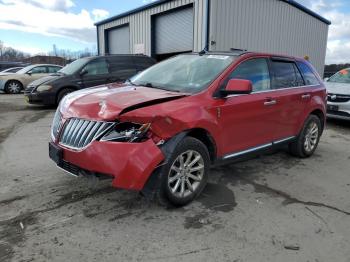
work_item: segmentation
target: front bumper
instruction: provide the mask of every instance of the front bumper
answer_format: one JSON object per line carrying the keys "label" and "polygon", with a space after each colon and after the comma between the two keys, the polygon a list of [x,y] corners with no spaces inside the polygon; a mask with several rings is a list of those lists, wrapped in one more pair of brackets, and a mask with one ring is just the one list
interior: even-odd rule
{"label": "front bumper", "polygon": [[5,89],[5,82],[7,81],[1,80],[0,81],[0,91],[4,91]]}
{"label": "front bumper", "polygon": [[101,174],[109,176],[113,178],[112,185],[113,187],[131,190],[142,190],[145,184],[152,173],[162,162],[164,160],[164,156],[160,149],[159,149],[150,138],[149,140],[139,143],[125,143],[94,141],[87,147],[79,152],[56,144],[62,151],[62,162],[57,165],[71,173],[73,173],[64,166],[72,167],[95,174]]}
{"label": "front bumper", "polygon": [[[336,119],[349,120],[350,120],[350,101],[346,102],[332,102],[328,101],[327,104],[327,117]],[[333,110],[334,107],[337,110]]]}
{"label": "front bumper", "polygon": [[55,96],[52,94],[48,92],[44,92],[40,93],[36,92],[33,93],[27,90],[25,90],[24,93],[25,99],[28,103],[32,104],[51,105],[55,105]]}

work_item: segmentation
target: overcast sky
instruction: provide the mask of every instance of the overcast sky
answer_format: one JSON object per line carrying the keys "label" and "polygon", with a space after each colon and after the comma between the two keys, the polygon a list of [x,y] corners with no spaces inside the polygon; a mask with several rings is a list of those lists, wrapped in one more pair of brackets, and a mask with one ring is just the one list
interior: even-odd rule
{"label": "overcast sky", "polygon": [[[96,30],[93,24],[95,22],[116,14],[135,8],[153,0],[101,0],[97,1],[71,0],[0,0],[0,39],[7,45],[32,54],[52,50],[53,44],[62,49],[79,50],[89,47],[96,46]],[[326,63],[333,63],[350,62],[350,0],[299,0],[300,3],[332,21],[329,32],[329,36]]]}

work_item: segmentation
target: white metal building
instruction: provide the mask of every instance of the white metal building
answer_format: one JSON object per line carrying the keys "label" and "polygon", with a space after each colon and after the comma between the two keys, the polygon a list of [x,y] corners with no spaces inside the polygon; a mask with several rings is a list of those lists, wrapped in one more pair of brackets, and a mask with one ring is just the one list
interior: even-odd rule
{"label": "white metal building", "polygon": [[323,73],[328,33],[329,21],[303,6],[293,0],[160,0],[147,5],[96,23],[98,50],[99,54],[144,54],[152,56],[160,60],[178,53],[193,51],[197,52],[206,49],[212,51],[227,51],[232,48],[284,54],[303,57],[307,55],[322,76]]}

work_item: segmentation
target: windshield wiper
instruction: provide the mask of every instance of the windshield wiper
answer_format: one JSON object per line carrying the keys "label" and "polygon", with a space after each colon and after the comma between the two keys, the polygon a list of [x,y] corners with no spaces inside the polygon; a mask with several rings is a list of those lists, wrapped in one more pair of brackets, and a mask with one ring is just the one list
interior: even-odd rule
{"label": "windshield wiper", "polygon": [[176,92],[180,93],[180,91],[178,90],[169,89],[162,87],[153,85],[152,83],[148,82],[142,85],[146,87],[153,88],[163,90],[171,92]]}
{"label": "windshield wiper", "polygon": [[128,83],[134,86],[138,86],[136,84],[132,82],[130,78],[126,80],[125,83]]}

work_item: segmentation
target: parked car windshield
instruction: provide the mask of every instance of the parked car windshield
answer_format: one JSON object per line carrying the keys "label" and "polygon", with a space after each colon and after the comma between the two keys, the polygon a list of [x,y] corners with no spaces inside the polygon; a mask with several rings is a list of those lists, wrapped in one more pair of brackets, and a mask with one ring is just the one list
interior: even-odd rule
{"label": "parked car windshield", "polygon": [[0,73],[15,73],[24,68],[22,67],[12,67],[14,68],[9,68],[2,71]]}
{"label": "parked car windshield", "polygon": [[222,72],[235,60],[236,56],[214,55],[198,55],[194,54],[192,55],[180,55],[155,65],[137,75],[130,79],[131,84],[140,85],[163,89],[171,91],[190,93],[197,93],[203,90]]}
{"label": "parked car windshield", "polygon": [[350,69],[345,69],[338,72],[329,79],[328,82],[345,83],[350,83]]}
{"label": "parked car windshield", "polygon": [[31,70],[31,69],[35,67],[35,65],[32,65],[25,67],[18,71],[17,70],[17,74],[25,74]]}
{"label": "parked car windshield", "polygon": [[70,75],[74,74],[81,69],[85,64],[89,62],[90,59],[86,58],[80,58],[82,59],[78,59],[67,65],[60,70],[58,72],[62,73],[66,75]]}

